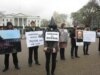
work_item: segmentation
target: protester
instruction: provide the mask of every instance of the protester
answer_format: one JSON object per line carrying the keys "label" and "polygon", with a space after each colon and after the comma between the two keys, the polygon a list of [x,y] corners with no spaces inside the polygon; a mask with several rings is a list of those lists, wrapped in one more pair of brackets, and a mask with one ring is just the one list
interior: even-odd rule
{"label": "protester", "polygon": [[77,27],[74,27],[70,34],[71,42],[71,58],[74,59],[74,54],[76,58],[80,58],[78,55],[78,46],[76,44],[76,35],[75,34]]}
{"label": "protester", "polygon": [[[98,50],[100,53],[100,35],[99,38]],[[100,32],[100,29],[97,31]]]}
{"label": "protester", "polygon": [[68,33],[67,29],[64,29],[65,24],[63,22],[61,25],[61,28],[59,29],[60,33],[60,41],[59,45],[60,49],[60,56],[61,60],[65,60],[65,48],[67,47],[68,37]]}
{"label": "protester", "polygon": [[[18,61],[17,52],[13,53],[12,54],[13,58],[13,62],[15,66],[15,69],[19,70],[20,69],[18,63]],[[11,54],[5,54],[4,62],[5,66],[4,70],[2,71],[5,72],[9,69],[9,55]],[[6,29],[9,30],[13,30],[14,28],[11,22],[7,22],[7,26]],[[12,47],[11,49],[13,49]]]}
{"label": "protester", "polygon": [[[39,46],[35,46],[33,47],[29,47],[29,54],[28,61],[29,67],[32,67],[33,60],[32,55],[33,57],[33,50],[34,52],[34,57],[35,63],[36,65],[40,65],[39,61],[38,60],[38,50]],[[31,26],[27,32],[34,31],[38,31],[41,30],[37,27],[36,26],[35,22],[33,21],[31,21]]]}
{"label": "protester", "polygon": [[100,28],[98,29],[97,30],[97,37],[99,40],[98,46],[98,50],[100,53]]}
{"label": "protester", "polygon": [[[56,66],[56,59],[58,48],[58,42],[56,41],[46,41],[45,39],[44,49],[46,60],[46,65],[45,66],[47,74],[48,75],[56,75],[54,73]],[[48,27],[45,32],[45,33],[48,32],[59,32],[57,28],[57,25],[55,23],[53,18],[52,18],[50,23]],[[52,61],[51,70],[51,74],[50,73],[50,65],[51,55],[52,57]],[[46,36],[46,35],[45,34],[45,36]]]}
{"label": "protester", "polygon": [[[90,42],[84,42],[83,51],[84,55],[89,55],[88,51],[89,49]],[[90,30],[88,26],[86,29],[85,27],[85,31],[89,31]]]}

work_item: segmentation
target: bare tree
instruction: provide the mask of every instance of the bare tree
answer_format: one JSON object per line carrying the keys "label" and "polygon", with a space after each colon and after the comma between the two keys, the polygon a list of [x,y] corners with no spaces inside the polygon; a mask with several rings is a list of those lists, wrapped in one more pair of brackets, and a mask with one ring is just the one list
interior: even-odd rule
{"label": "bare tree", "polygon": [[54,18],[56,23],[58,26],[59,28],[62,23],[66,23],[67,17],[67,15],[65,14],[60,14],[56,12],[54,12],[53,17]]}

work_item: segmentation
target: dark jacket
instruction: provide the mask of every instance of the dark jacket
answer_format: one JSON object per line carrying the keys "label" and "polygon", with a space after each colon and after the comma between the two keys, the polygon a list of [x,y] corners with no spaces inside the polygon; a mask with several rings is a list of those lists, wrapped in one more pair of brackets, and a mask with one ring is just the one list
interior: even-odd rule
{"label": "dark jacket", "polygon": [[26,31],[26,32],[35,31],[39,31],[41,29],[38,27],[34,27],[36,28],[29,27]]}
{"label": "dark jacket", "polygon": [[75,30],[73,30],[70,34],[71,41],[71,45],[75,45],[76,47],[76,43],[75,34]]}
{"label": "dark jacket", "polygon": [[[57,41],[44,41],[44,47],[45,47],[49,48],[47,50],[51,49],[51,51],[54,47],[55,48],[57,52],[58,50],[58,46],[59,42]],[[59,30],[57,29],[51,31],[48,27],[44,33],[45,36],[46,31],[47,32],[59,32]],[[46,37],[44,37],[44,38],[45,38]]]}

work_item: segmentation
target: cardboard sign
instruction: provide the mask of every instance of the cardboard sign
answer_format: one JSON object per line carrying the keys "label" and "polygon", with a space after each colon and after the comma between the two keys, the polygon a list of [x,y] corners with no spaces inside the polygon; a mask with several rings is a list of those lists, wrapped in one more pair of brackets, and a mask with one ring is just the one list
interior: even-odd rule
{"label": "cardboard sign", "polygon": [[97,37],[100,37],[100,32],[97,32]]}
{"label": "cardboard sign", "polygon": [[0,30],[0,37],[2,37],[4,39],[13,39],[20,38],[20,31],[18,30]]}
{"label": "cardboard sign", "polygon": [[0,30],[0,54],[4,54],[13,53],[20,52],[21,51],[21,47],[20,36],[20,31],[18,30]]}
{"label": "cardboard sign", "polygon": [[45,41],[59,41],[59,32],[46,32],[45,35]]}
{"label": "cardboard sign", "polygon": [[76,46],[83,46],[83,42],[76,42]]}
{"label": "cardboard sign", "polygon": [[83,41],[86,42],[95,42],[96,40],[96,32],[94,31],[84,31],[83,34]]}
{"label": "cardboard sign", "polygon": [[59,30],[60,32],[60,42],[67,42],[68,40],[68,33],[67,29],[61,29]]}
{"label": "cardboard sign", "polygon": [[30,31],[32,32],[27,32],[25,33],[26,37],[27,47],[31,47],[43,45],[44,44],[43,31]]}
{"label": "cardboard sign", "polygon": [[83,46],[83,30],[76,30],[76,45],[79,46]]}

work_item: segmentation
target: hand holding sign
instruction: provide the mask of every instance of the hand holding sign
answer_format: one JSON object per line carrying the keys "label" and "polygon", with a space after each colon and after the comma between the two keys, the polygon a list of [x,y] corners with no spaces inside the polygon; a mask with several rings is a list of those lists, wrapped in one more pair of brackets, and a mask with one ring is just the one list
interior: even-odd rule
{"label": "hand holding sign", "polygon": [[44,47],[44,52],[47,51],[47,47]]}
{"label": "hand holding sign", "polygon": [[46,32],[45,37],[45,41],[59,41],[59,32]]}
{"label": "hand holding sign", "polygon": [[56,49],[54,47],[53,49],[53,53],[56,53]]}

